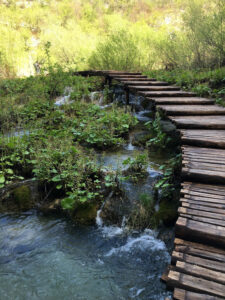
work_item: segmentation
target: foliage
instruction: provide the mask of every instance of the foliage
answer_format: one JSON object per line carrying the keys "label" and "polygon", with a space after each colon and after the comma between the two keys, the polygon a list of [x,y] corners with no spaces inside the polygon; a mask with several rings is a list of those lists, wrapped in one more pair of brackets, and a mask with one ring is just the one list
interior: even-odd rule
{"label": "foliage", "polygon": [[130,157],[123,161],[123,165],[128,167],[128,168],[125,173],[128,177],[130,179],[137,181],[146,176],[146,170],[148,163],[148,155],[146,151],[145,153],[137,155],[134,159],[130,158]]}
{"label": "foliage", "polygon": [[155,188],[160,191],[160,198],[163,199],[172,199],[175,191],[175,178],[177,174],[180,174],[181,158],[181,154],[177,154],[174,158],[170,159],[167,165],[163,165],[159,167],[163,172],[163,177],[156,183]]}
{"label": "foliage", "polygon": [[149,122],[145,123],[145,125],[150,131],[154,137],[147,141],[147,146],[153,146],[158,148],[159,149],[164,149],[172,142],[172,138],[164,132],[162,130],[160,113],[158,112],[157,112],[154,120]]}
{"label": "foliage", "polygon": [[[224,24],[225,16],[225,6],[223,0],[187,0],[183,1],[179,0],[164,1],[160,0],[149,1],[145,0],[110,0],[106,2],[102,0],[85,0],[71,1],[67,0],[59,1],[54,0],[42,1],[23,1],[12,0],[3,2],[0,7],[0,77],[26,76],[39,74],[51,66],[60,65],[65,70],[73,69],[104,68],[131,70],[144,70],[164,68],[168,69],[185,68],[220,67],[224,65],[225,57],[224,42],[225,28]],[[58,87],[55,81],[52,81],[52,87]]]}
{"label": "foliage", "polygon": [[[8,184],[28,178],[33,178],[43,183],[47,190],[46,198],[51,197],[51,193],[56,193],[59,197],[64,198],[62,205],[64,209],[73,209],[80,203],[88,203],[94,201],[102,201],[104,189],[115,186],[115,178],[109,174],[104,176],[100,165],[96,161],[96,155],[93,148],[106,148],[121,144],[124,136],[128,134],[130,128],[136,124],[136,119],[130,115],[124,113],[121,109],[112,107],[109,111],[103,110],[98,106],[84,101],[90,96],[90,91],[99,86],[99,80],[73,76],[71,72],[64,73],[58,69],[51,69],[48,75],[13,80],[13,79],[2,80],[0,84],[2,88],[0,121],[2,133],[0,137],[0,151],[1,155],[0,174],[0,189]],[[65,92],[69,86],[70,101],[60,106],[55,105],[55,97]],[[58,83],[57,88],[54,84],[54,80]]]}

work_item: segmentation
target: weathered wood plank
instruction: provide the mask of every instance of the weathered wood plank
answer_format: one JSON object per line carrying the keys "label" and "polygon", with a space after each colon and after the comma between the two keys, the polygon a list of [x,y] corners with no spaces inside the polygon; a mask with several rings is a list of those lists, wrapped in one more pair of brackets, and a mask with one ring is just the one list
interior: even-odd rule
{"label": "weathered wood plank", "polygon": [[169,285],[174,287],[187,289],[194,292],[204,292],[214,296],[219,296],[223,298],[224,298],[225,292],[225,285],[221,284],[211,281],[199,278],[199,277],[188,275],[181,273],[173,271],[170,271],[168,277],[169,277],[168,284]]}
{"label": "weathered wood plank", "polygon": [[154,101],[157,105],[175,105],[173,104],[180,105],[186,104],[197,105],[207,105],[212,104],[215,102],[211,99],[197,97],[193,97],[187,96],[189,97],[146,97],[146,99],[150,101]]}
{"label": "weathered wood plank", "polygon": [[178,209],[178,213],[181,214],[187,214],[195,216],[204,217],[212,219],[216,219],[220,220],[225,221],[225,217],[224,214],[212,213],[214,212],[201,211],[194,209],[183,207],[179,207]]}
{"label": "weathered wood plank", "polygon": [[150,98],[154,97],[191,97],[195,96],[195,94],[190,92],[180,91],[161,91],[143,92],[141,91],[137,93],[140,94],[142,96]]}
{"label": "weathered wood plank", "polygon": [[137,79],[141,78],[140,79],[142,78],[147,79],[147,76],[143,75],[135,75],[129,74],[125,75],[127,74],[122,74],[108,73],[108,76],[112,78],[119,79],[127,79],[125,78],[133,79]]}
{"label": "weathered wood plank", "polygon": [[220,283],[224,285],[225,285],[225,273],[221,273],[221,272],[208,269],[207,268],[191,264],[190,264],[186,262],[177,261],[176,264],[176,270],[182,273],[195,276],[208,280]]}
{"label": "weathered wood plank", "polygon": [[[176,236],[178,237],[185,238],[192,237],[192,240],[195,241],[197,240],[203,242],[207,242],[205,243],[216,245],[220,247],[224,247],[225,245],[225,228],[221,226],[212,224],[210,225],[188,219],[179,217],[176,223]],[[181,209],[185,209],[183,208],[178,208]]]}
{"label": "weathered wood plank", "polygon": [[225,227],[225,222],[222,220],[216,219],[212,219],[208,217],[201,216],[197,216],[190,214],[186,214],[188,213],[184,214],[180,213],[179,216],[185,218],[200,222],[207,224],[219,225],[220,226]]}
{"label": "weathered wood plank", "polygon": [[185,129],[195,129],[193,128],[199,129],[197,128],[206,129],[225,129],[225,116],[221,115],[217,115],[219,116],[201,116],[201,118],[198,117],[200,116],[170,116],[170,119],[175,123],[178,128]]}
{"label": "weathered wood plank", "polygon": [[133,91],[147,91],[145,92],[150,91],[179,91],[180,89],[181,88],[174,86],[151,86],[153,85],[147,86],[137,86],[129,85],[128,87],[131,91],[135,90]]}
{"label": "weathered wood plank", "polygon": [[223,185],[212,185],[208,184],[196,183],[185,181],[187,182],[182,182],[181,184],[186,190],[191,191],[195,191],[203,193],[206,193],[214,195],[220,195],[224,196],[225,194],[225,186]]}
{"label": "weathered wood plank", "polygon": [[196,203],[194,204],[186,202],[182,202],[182,207],[188,208],[196,210],[204,211],[214,213],[225,215],[225,210],[223,205],[221,208],[215,208],[215,206],[211,206],[211,207],[205,205],[201,205],[198,203],[197,205]]}
{"label": "weathered wood plank", "polygon": [[130,81],[124,80],[120,80],[120,82],[127,86],[155,86],[166,86],[170,85],[166,82],[160,81],[137,81],[135,78],[132,82],[132,80]]}
{"label": "weathered wood plank", "polygon": [[207,245],[199,243],[189,241],[178,238],[175,238],[174,243],[176,245],[181,245],[190,246],[195,248],[204,250],[217,253],[221,254],[225,256],[225,250],[222,250],[222,249]]}
{"label": "weathered wood plank", "polygon": [[173,251],[172,256],[172,261],[175,265],[177,261],[184,261],[188,263],[204,267],[210,270],[218,271],[224,273],[225,273],[225,265],[223,262],[215,261],[207,259],[194,256],[185,253]]}
{"label": "weathered wood plank", "polygon": [[177,106],[173,105],[158,105],[157,108],[167,113],[168,116],[184,116],[189,115],[187,116],[196,115],[225,115],[225,108],[214,105],[192,105],[188,104],[190,105],[181,105]]}
{"label": "weathered wood plank", "polygon": [[117,76],[113,78],[115,80],[120,82],[124,82],[123,83],[127,81],[131,81],[135,80],[144,82],[149,81],[156,81],[156,79],[150,78],[145,78],[147,77],[141,78],[143,77],[139,78],[141,77],[136,78],[132,77],[117,77]]}
{"label": "weathered wood plank", "polygon": [[209,251],[205,249],[204,250],[202,249],[195,248],[191,246],[181,245],[176,245],[175,247],[175,251],[178,252],[185,253],[190,255],[195,256],[206,259],[210,260],[217,261],[224,263],[225,263],[225,258],[224,254],[221,254]]}
{"label": "weathered wood plank", "polygon": [[195,204],[202,206],[208,207],[209,210],[212,206],[212,208],[216,208],[225,210],[225,204],[223,204],[207,201],[198,201],[186,198],[180,198],[180,201],[183,207],[188,207],[186,206],[190,204],[193,205],[197,205]]}
{"label": "weathered wood plank", "polygon": [[175,288],[173,297],[177,300],[219,300],[223,298],[220,298],[203,293],[196,293],[184,290],[177,288]]}

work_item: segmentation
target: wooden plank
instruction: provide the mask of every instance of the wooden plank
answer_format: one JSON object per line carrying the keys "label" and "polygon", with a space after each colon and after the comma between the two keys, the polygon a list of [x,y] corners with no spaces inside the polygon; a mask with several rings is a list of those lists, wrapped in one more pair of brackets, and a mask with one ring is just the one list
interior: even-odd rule
{"label": "wooden plank", "polygon": [[177,261],[184,261],[188,263],[204,267],[210,270],[218,271],[224,273],[225,273],[225,264],[222,262],[210,260],[203,258],[198,257],[190,255],[185,253],[173,251],[172,256],[172,261],[175,265]]}
{"label": "wooden plank", "polygon": [[182,202],[182,207],[188,208],[196,210],[205,211],[213,213],[221,214],[225,216],[225,213],[224,206],[223,206],[219,208],[217,208],[214,206],[209,207],[209,206],[197,204],[197,203],[194,204],[186,202]]}
{"label": "wooden plank", "polygon": [[194,209],[183,207],[179,207],[178,209],[178,213],[183,214],[187,214],[201,217],[201,216],[203,217],[225,221],[225,217],[224,214],[212,213],[214,212],[201,211]]}
{"label": "wooden plank", "polygon": [[156,81],[156,79],[150,78],[145,78],[147,77],[143,78],[142,77],[140,78],[141,77],[136,78],[132,77],[114,77],[113,79],[120,82],[124,82],[123,83],[127,81],[131,81],[136,80],[144,82],[149,81]]}
{"label": "wooden plank", "polygon": [[121,80],[120,81],[120,82],[127,86],[127,85],[134,86],[166,86],[170,85],[166,82],[160,81],[137,81],[135,78],[132,82],[132,79],[131,81],[123,80],[125,81]]}
{"label": "wooden plank", "polygon": [[[198,188],[196,185],[195,189],[193,184],[193,188],[185,188],[181,189],[180,193],[186,196],[194,196],[210,198],[224,200],[225,202],[225,190],[224,188],[222,191],[223,194],[218,193],[220,194],[215,194],[214,190],[205,190],[207,189],[207,185],[205,188],[203,185],[202,189]],[[213,186],[216,187],[214,188],[218,187],[219,190],[219,186]]]}
{"label": "wooden plank", "polygon": [[180,105],[186,104],[197,105],[205,105],[212,104],[215,102],[211,99],[196,97],[192,97],[188,96],[190,97],[147,97],[146,99],[150,100],[148,101],[153,101],[158,105],[175,105],[173,104]]}
{"label": "wooden plank", "polygon": [[190,92],[180,91],[159,91],[145,92],[141,92],[141,91],[137,93],[140,94],[142,96],[150,98],[154,97],[191,97],[195,96],[195,94]]}
{"label": "wooden plank", "polygon": [[223,204],[207,201],[199,201],[193,200],[186,198],[180,198],[180,201],[183,207],[188,207],[189,204],[193,205],[197,205],[195,204],[202,206],[208,207],[209,210],[212,206],[212,208],[216,208],[225,210],[225,204]]}
{"label": "wooden plank", "polygon": [[224,263],[225,263],[225,255],[209,251],[205,249],[201,249],[195,248],[191,246],[181,245],[176,245],[175,247],[175,251],[185,253],[190,255],[199,257],[210,260],[217,261]]}
{"label": "wooden plank", "polygon": [[169,285],[174,287],[187,289],[194,292],[207,293],[213,296],[218,296],[224,298],[225,292],[225,286],[221,284],[211,281],[207,280],[194,276],[188,275],[174,271],[170,271],[168,277],[169,277],[168,284]]}
{"label": "wooden plank", "polygon": [[203,194],[196,192],[191,192],[193,193],[186,194],[185,193],[183,197],[185,200],[189,200],[199,202],[207,202],[217,204],[222,204],[222,206],[225,202],[224,198],[221,198],[224,196],[209,194]]}
{"label": "wooden plank", "polygon": [[212,246],[204,245],[200,243],[193,242],[178,238],[175,238],[174,243],[176,245],[181,245],[190,246],[195,248],[204,250],[213,252],[218,253],[219,253],[225,256],[225,250],[223,250],[219,248],[217,248]]}
{"label": "wooden plank", "polygon": [[209,194],[217,195],[221,195],[224,196],[225,194],[225,186],[223,185],[214,185],[198,183],[189,182],[185,181],[187,182],[182,182],[181,184],[186,190],[193,191],[201,192],[205,193],[206,192]]}
{"label": "wooden plank", "polygon": [[147,76],[143,75],[138,75],[126,74],[122,74],[108,73],[108,76],[115,79],[138,79],[142,78],[147,79]]}
{"label": "wooden plank", "polygon": [[196,293],[192,292],[177,288],[175,288],[173,297],[177,300],[219,300],[223,298],[216,297],[208,294],[202,293]]}
{"label": "wooden plank", "polygon": [[199,170],[192,168],[183,168],[182,171],[182,175],[183,179],[190,179],[194,181],[216,183],[224,183],[225,179],[225,177],[224,173],[215,172],[210,170]]}
{"label": "wooden plank", "polygon": [[128,88],[133,91],[133,90],[138,91],[167,91],[165,92],[170,91],[179,91],[180,89],[179,87],[173,86],[151,86],[153,85],[147,86],[135,86],[129,85]]}
{"label": "wooden plank", "polygon": [[200,222],[208,224],[218,225],[224,227],[225,227],[225,222],[222,220],[209,218],[209,217],[200,216],[196,216],[191,214],[186,214],[188,213],[184,214],[180,213],[179,216],[185,218]]}
{"label": "wooden plank", "polygon": [[157,108],[164,111],[165,112],[170,116],[174,116],[199,115],[225,115],[225,108],[214,105],[192,105],[188,104],[190,105],[181,105],[177,106],[173,105],[158,105]]}
{"label": "wooden plank", "polygon": [[221,273],[221,272],[208,269],[207,268],[191,264],[190,264],[186,262],[177,261],[176,264],[176,270],[182,273],[191,275],[208,280],[223,284],[224,286],[225,284],[225,273]]}
{"label": "wooden plank", "polygon": [[170,119],[176,124],[178,128],[185,129],[195,129],[193,128],[199,129],[197,128],[206,129],[225,129],[225,116],[221,115],[217,115],[219,116],[201,116],[201,118],[198,117],[200,116],[170,116]]}
{"label": "wooden plank", "polygon": [[[206,224],[185,218],[179,217],[176,223],[175,231],[177,237],[185,238],[192,237],[193,242],[194,241],[198,240],[199,242],[203,242],[215,245],[220,247],[224,247],[225,245],[225,228],[221,226],[217,225],[212,225]],[[182,209],[186,209],[184,208],[179,208]]]}

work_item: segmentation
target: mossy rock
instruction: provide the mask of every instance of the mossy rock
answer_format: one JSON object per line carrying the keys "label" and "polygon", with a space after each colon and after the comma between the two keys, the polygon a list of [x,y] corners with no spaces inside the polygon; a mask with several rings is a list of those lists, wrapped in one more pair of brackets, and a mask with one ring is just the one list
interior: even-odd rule
{"label": "mossy rock", "polygon": [[152,134],[148,131],[141,131],[143,132],[135,133],[134,136],[132,143],[132,144],[136,146],[145,145],[148,140],[152,138]]}
{"label": "mossy rock", "polygon": [[168,201],[164,201],[160,203],[160,204],[158,212],[156,212],[154,216],[158,224],[159,224],[161,220],[165,226],[173,226],[177,219],[177,206],[173,203]]}
{"label": "mossy rock", "polygon": [[88,204],[79,205],[74,212],[73,217],[74,220],[78,223],[86,225],[94,224],[96,219],[97,211],[99,207],[100,206],[96,203],[86,203]]}
{"label": "mossy rock", "polygon": [[22,185],[22,186],[15,188],[13,192],[13,197],[15,202],[20,210],[28,210],[32,208],[33,207],[33,203],[32,198],[31,191],[29,187],[25,185]]}

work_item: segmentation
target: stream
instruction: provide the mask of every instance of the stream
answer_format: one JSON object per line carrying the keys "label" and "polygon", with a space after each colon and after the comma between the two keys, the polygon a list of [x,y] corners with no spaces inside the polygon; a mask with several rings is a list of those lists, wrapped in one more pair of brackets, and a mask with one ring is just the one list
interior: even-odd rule
{"label": "stream", "polygon": [[[161,240],[159,232],[147,229],[143,231],[130,230],[126,225],[126,219],[125,215],[120,226],[105,225],[98,211],[96,218],[96,225],[90,226],[83,226],[75,225],[69,220],[61,216],[47,216],[33,210],[25,213],[0,214],[0,300],[28,300],[32,299],[51,300],[71,299],[78,300],[127,300],[132,299],[147,300],[164,300],[166,296],[170,297],[171,293],[166,290],[166,286],[159,279],[170,261],[171,242]],[[128,181],[123,183],[123,188],[126,196],[131,202],[137,200],[141,193],[152,193],[152,186],[156,179],[161,176],[159,166],[169,158],[163,158],[155,153],[150,153],[147,171],[148,175],[146,179],[136,184]],[[133,137],[137,132],[133,131],[128,141],[120,150],[98,153],[98,159],[104,169],[111,168],[115,170],[124,168],[123,161],[130,157],[134,157],[144,151],[138,147],[132,145]],[[148,121],[147,112],[140,111],[136,113],[138,119],[142,122]],[[16,132],[16,136],[24,133]],[[166,228],[164,234],[167,235]]]}

